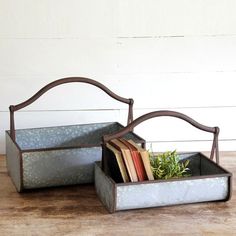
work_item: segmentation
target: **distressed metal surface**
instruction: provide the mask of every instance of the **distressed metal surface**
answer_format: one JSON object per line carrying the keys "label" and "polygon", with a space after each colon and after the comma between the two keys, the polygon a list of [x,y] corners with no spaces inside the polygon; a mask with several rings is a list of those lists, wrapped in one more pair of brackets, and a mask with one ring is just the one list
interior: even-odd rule
{"label": "distressed metal surface", "polygon": [[101,137],[105,134],[112,133],[118,131],[122,126],[117,123],[96,123],[92,124],[86,124],[66,126],[50,127],[39,128],[27,129],[22,129],[16,130],[16,141],[22,150],[33,149],[40,149],[62,147],[69,147],[83,145],[96,145],[98,146],[101,142]]}
{"label": "distressed metal surface", "polygon": [[117,204],[116,209],[121,210],[141,208],[156,207],[161,206],[181,204],[201,202],[207,201],[211,201],[222,200],[226,198],[228,194],[228,177],[219,177],[215,178],[199,179],[192,180],[178,181],[157,183],[151,184],[143,184],[123,186],[117,186]]}
{"label": "distressed metal surface", "polygon": [[[94,161],[101,161],[102,151],[100,146],[101,142],[101,137],[105,134],[109,134],[117,131],[123,127],[123,126],[116,122],[109,122],[107,123],[100,123],[64,126],[16,130],[16,141],[20,148],[23,152],[22,156],[23,176],[23,187],[27,189],[45,187],[76,184],[93,183],[94,181]],[[7,161],[10,161],[9,167],[14,177],[13,181],[18,183],[21,181],[20,174],[20,168],[18,154],[14,148],[14,143],[10,137],[9,130],[6,134],[8,143],[8,150]],[[141,140],[131,132],[125,136],[132,139],[137,142]],[[54,150],[45,150],[50,148]]]}
{"label": "distressed metal surface", "polygon": [[201,158],[201,168],[200,166],[201,174],[204,175],[220,174],[226,173],[222,170],[224,169],[219,168],[217,165],[213,165],[211,161],[209,159],[205,158]]}
{"label": "distressed metal surface", "polygon": [[23,176],[24,188],[35,188],[55,186],[88,183],[94,182],[94,161],[101,160],[101,147],[94,147],[90,148],[86,148],[72,149],[60,150],[46,151],[22,153],[23,163]]}
{"label": "distressed metal surface", "polygon": [[219,166],[214,163],[202,154],[200,153],[181,153],[179,154],[180,160],[184,160],[183,161],[187,159],[190,161],[188,167],[190,170],[191,176],[208,175],[219,174],[223,174],[225,173],[223,169],[219,168]]}
{"label": "distressed metal surface", "polygon": [[[180,204],[201,202],[223,200],[227,199],[230,190],[229,187],[229,178],[228,173],[200,153],[184,153],[180,155],[180,160],[190,159],[190,163],[189,167],[193,178],[188,179],[164,181],[148,182],[150,181],[131,183],[115,184],[108,178],[105,179],[106,176],[102,170],[97,171],[97,178],[103,180],[103,182],[96,185],[97,192],[102,192],[101,185],[103,189],[116,187],[115,197],[115,210],[122,210],[142,208],[155,207]],[[105,194],[99,196],[106,207],[108,208]],[[100,169],[99,165],[97,165],[97,169]],[[217,176],[211,176],[213,175],[219,175]],[[201,176],[205,176],[202,179]]]}
{"label": "distressed metal surface", "polygon": [[108,177],[104,174],[102,170],[101,171],[100,163],[95,163],[95,185],[96,191],[100,199],[104,205],[105,205],[109,212],[113,212],[114,208],[115,201],[114,190],[114,185]]}
{"label": "distressed metal surface", "polygon": [[22,190],[21,189],[21,182],[20,165],[20,152],[14,142],[13,143],[8,133],[6,133],[6,162],[8,171],[17,190],[18,191]]}

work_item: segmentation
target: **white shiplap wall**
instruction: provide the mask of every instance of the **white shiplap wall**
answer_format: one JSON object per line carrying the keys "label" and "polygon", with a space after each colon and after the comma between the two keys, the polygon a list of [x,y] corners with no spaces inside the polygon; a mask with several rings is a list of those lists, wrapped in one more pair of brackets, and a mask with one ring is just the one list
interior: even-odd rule
{"label": "white shiplap wall", "polygon": [[[1,86],[0,113],[0,153],[5,153],[4,130],[9,129],[9,119],[8,106],[24,101],[49,82],[66,76],[83,76],[92,78],[103,83],[119,95],[126,97],[133,97],[135,101],[135,117],[154,110],[169,109],[183,112],[201,123],[211,126],[219,125],[220,129],[220,150],[236,150],[236,105],[235,101],[236,55],[236,0],[230,0],[123,0],[60,0],[56,1],[50,0],[33,1],[29,0],[0,0],[0,82]],[[125,125],[127,108],[114,101],[94,87],[81,84],[72,84],[55,88],[25,110],[16,114],[16,128],[48,126],[76,123],[83,123],[118,120]],[[182,121],[171,118],[159,118],[146,122],[136,128],[136,132],[153,143],[156,150],[174,149],[183,150],[209,150],[212,136],[198,131]]]}

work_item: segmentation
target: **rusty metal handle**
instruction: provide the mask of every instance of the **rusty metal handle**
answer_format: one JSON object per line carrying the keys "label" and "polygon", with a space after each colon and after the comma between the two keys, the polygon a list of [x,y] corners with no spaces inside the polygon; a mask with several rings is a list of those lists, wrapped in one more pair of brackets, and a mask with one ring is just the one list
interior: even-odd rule
{"label": "rusty metal handle", "polygon": [[214,152],[215,153],[216,159],[216,163],[219,164],[219,156],[218,139],[219,131],[220,131],[218,127],[209,127],[201,124],[197,122],[188,116],[184,114],[177,112],[165,110],[159,110],[161,111],[156,111],[143,115],[140,117],[136,119],[129,124],[118,132],[114,134],[108,135],[104,135],[103,138],[103,146],[107,142],[113,139],[121,137],[128,133],[128,132],[133,131],[134,127],[135,127],[141,123],[152,118],[158,117],[165,116],[173,117],[181,119],[189,123],[193,126],[201,130],[215,134],[214,135],[214,137],[211,152],[210,159],[212,160],[214,156]]}
{"label": "rusty metal handle", "polygon": [[52,82],[48,84],[38,91],[37,93],[27,100],[21,103],[16,105],[12,105],[9,107],[10,113],[10,134],[11,138],[15,141],[15,127],[14,116],[14,112],[23,108],[29,105],[35,101],[41,96],[49,90],[59,85],[68,83],[77,82],[90,84],[95,86],[99,88],[109,95],[110,97],[123,103],[125,103],[129,105],[128,116],[127,124],[128,124],[133,121],[133,103],[134,103],[133,99],[129,99],[119,96],[110,90],[105,86],[97,81],[88,78],[80,77],[66,77],[68,78],[63,78]]}

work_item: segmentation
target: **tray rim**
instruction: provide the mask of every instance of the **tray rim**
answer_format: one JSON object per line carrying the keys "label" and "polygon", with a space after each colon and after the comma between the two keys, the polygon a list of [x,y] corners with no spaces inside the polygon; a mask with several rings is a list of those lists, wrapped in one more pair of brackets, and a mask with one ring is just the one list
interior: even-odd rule
{"label": "tray rim", "polygon": [[[20,147],[16,140],[13,140],[11,136],[10,135],[10,130],[6,130],[5,133],[5,134],[9,136],[10,140],[15,144],[21,153],[30,152],[50,151],[59,150],[86,148],[99,147],[102,145],[102,138],[99,144],[81,145],[72,146],[64,147],[57,147],[41,148],[23,149]],[[122,128],[124,128],[124,125],[116,121],[114,122],[103,122],[91,123],[83,124],[65,125],[56,126],[44,127],[31,128],[21,129],[16,129],[16,131],[19,130],[33,130],[37,129],[54,128],[64,127],[83,126],[87,125],[104,124],[115,124]],[[136,132],[131,131],[130,133],[131,133],[140,141],[137,143],[144,144],[146,143],[145,139],[144,139],[135,133]]]}
{"label": "tray rim", "polygon": [[[122,186],[132,185],[147,184],[159,183],[166,182],[180,181],[198,179],[212,178],[221,177],[232,177],[232,173],[227,170],[210,159],[205,155],[201,152],[182,152],[181,154],[200,154],[202,157],[203,158],[208,161],[212,164],[216,166],[220,169],[225,172],[225,173],[209,175],[203,175],[186,177],[166,179],[156,180],[151,180],[132,182],[120,183],[116,183],[111,177],[105,174],[101,167],[99,162],[95,162],[106,176],[113,182],[113,184],[117,186],[117,187]],[[179,154],[181,153],[177,153]]]}

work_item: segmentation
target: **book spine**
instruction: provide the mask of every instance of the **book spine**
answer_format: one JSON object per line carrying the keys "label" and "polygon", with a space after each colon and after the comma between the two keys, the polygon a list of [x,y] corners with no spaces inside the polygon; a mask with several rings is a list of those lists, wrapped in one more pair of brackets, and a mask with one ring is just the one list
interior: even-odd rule
{"label": "book spine", "polygon": [[119,139],[130,151],[131,155],[134,165],[137,175],[139,181],[142,181],[147,180],[147,176],[146,175],[144,166],[142,162],[142,160],[139,153],[137,149],[126,140],[124,139]]}
{"label": "book spine", "polygon": [[132,146],[136,148],[140,155],[143,165],[145,169],[145,170],[148,180],[154,180],[154,178],[151,167],[148,151],[147,151],[144,149],[138,146],[134,141],[130,140],[127,141],[132,145]]}
{"label": "book spine", "polygon": [[142,151],[140,152],[141,156],[146,172],[148,179],[149,180],[154,180],[154,177],[152,171],[150,162],[148,152],[146,151]]}
{"label": "book spine", "polygon": [[138,180],[137,172],[136,171],[133,160],[131,154],[129,150],[122,150],[124,153],[124,157],[126,161],[127,165],[128,163],[127,169],[131,170],[130,171],[130,177],[132,182],[137,182]]}
{"label": "book spine", "polygon": [[109,142],[113,147],[119,150],[120,150],[123,160],[127,169],[128,175],[132,183],[133,182],[138,181],[137,176],[135,170],[133,166],[134,164],[133,165],[132,160],[133,159],[129,158],[131,154],[130,153],[128,149],[128,153],[129,152],[128,154],[125,149],[121,148],[118,143],[115,143],[114,141],[110,141],[112,142]]}

